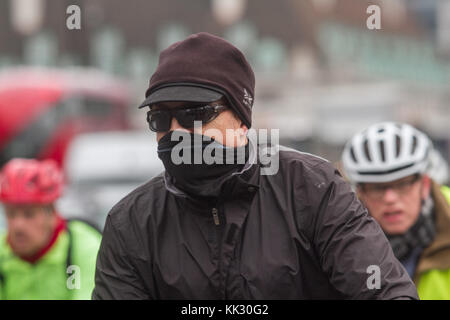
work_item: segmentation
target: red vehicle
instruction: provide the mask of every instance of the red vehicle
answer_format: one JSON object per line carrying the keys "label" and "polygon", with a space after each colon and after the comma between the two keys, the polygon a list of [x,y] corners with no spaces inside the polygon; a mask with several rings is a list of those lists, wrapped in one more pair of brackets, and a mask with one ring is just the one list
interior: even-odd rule
{"label": "red vehicle", "polygon": [[39,159],[50,158],[55,160],[62,166],[66,149],[72,138],[79,133],[99,131],[129,129],[130,125],[127,115],[127,109],[130,95],[126,85],[122,82],[95,70],[87,69],[76,69],[64,70],[50,69],[20,68],[6,71],[0,73],[0,166],[13,157],[35,158]]}

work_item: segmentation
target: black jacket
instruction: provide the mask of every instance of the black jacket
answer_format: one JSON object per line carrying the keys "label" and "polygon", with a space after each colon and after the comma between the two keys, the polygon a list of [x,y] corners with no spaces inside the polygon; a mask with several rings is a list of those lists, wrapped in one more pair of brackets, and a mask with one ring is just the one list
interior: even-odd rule
{"label": "black jacket", "polygon": [[[262,164],[248,162],[242,171],[230,178],[223,194],[214,205],[191,198],[176,188],[167,174],[162,174],[132,192],[114,206],[107,218],[96,268],[96,284],[93,294],[93,299],[373,299],[418,298],[416,289],[407,273],[395,257],[383,232],[357,199],[355,194],[332,165],[319,157],[280,147],[278,172],[274,175],[261,175]],[[380,287],[376,288],[376,268],[380,274]],[[250,159],[255,159],[253,149]]]}

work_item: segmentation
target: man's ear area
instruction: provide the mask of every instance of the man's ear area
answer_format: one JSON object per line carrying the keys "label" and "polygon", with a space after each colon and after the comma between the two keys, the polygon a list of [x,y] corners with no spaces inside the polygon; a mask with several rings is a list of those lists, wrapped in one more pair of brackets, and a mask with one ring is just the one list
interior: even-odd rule
{"label": "man's ear area", "polygon": [[431,185],[432,181],[430,177],[426,174],[424,174],[421,179],[422,179],[422,184],[423,186],[421,192],[422,192],[421,197],[422,195],[422,199],[426,199],[430,194],[431,190]]}
{"label": "man's ear area", "polygon": [[[232,108],[228,107],[231,112],[231,113],[233,117],[237,122],[240,129],[244,130],[246,134],[248,132],[248,128],[245,124],[240,118],[237,114]],[[228,104],[225,105],[229,106]]]}

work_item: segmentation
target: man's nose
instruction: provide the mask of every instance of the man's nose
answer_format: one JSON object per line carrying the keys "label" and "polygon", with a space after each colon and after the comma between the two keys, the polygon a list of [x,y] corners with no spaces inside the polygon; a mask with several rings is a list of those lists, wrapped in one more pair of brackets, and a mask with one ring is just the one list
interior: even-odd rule
{"label": "man's nose", "polygon": [[178,130],[180,131],[193,132],[193,128],[187,129],[180,125],[178,121],[175,117],[172,117],[171,125],[170,130],[171,131]]}
{"label": "man's nose", "polygon": [[391,188],[387,188],[384,193],[383,198],[384,201],[387,202],[395,202],[397,199],[398,201],[398,196],[399,196],[397,191]]}

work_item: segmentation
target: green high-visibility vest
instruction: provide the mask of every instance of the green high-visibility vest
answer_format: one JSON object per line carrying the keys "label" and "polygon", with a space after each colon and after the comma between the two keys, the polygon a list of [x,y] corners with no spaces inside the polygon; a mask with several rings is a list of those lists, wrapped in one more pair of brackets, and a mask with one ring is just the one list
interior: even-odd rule
{"label": "green high-visibility vest", "polygon": [[[417,288],[420,299],[425,300],[450,300],[450,269],[442,270],[437,269],[433,269],[425,272],[421,274],[417,284]],[[442,186],[441,190],[450,205],[450,188],[446,186]]]}
{"label": "green high-visibility vest", "polygon": [[444,270],[433,269],[425,272],[420,276],[417,288],[420,300],[450,300],[450,269]]}

